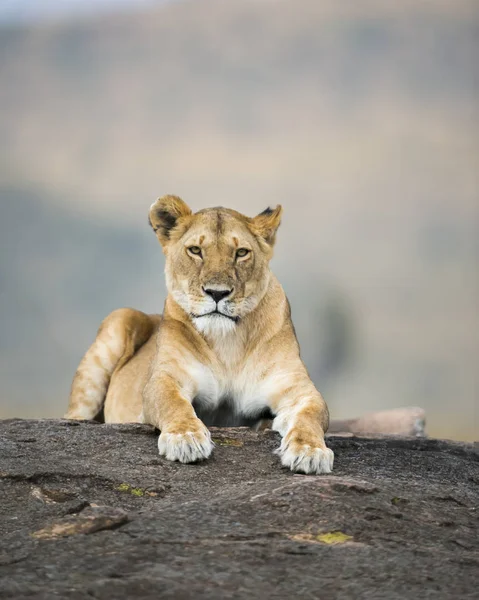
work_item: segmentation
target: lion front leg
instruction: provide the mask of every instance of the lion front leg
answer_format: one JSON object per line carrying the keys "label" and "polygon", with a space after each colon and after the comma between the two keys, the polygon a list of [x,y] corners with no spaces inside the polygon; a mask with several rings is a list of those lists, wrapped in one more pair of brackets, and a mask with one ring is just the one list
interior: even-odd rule
{"label": "lion front leg", "polygon": [[153,375],[145,388],[143,395],[143,401],[145,421],[157,427],[161,431],[158,441],[159,453],[167,459],[184,463],[191,463],[203,460],[209,457],[214,447],[209,430],[196,415],[191,402],[182,391],[180,384],[172,376],[162,372],[158,376]]}
{"label": "lion front leg", "polygon": [[278,404],[272,428],[283,436],[280,448],[275,452],[281,456],[282,464],[293,471],[308,474],[319,474],[330,473],[333,467],[334,453],[325,445],[324,434],[329,424],[329,414],[326,404],[311,382],[305,389],[302,385],[298,386],[298,392],[304,392],[297,396],[293,395],[290,390]]}

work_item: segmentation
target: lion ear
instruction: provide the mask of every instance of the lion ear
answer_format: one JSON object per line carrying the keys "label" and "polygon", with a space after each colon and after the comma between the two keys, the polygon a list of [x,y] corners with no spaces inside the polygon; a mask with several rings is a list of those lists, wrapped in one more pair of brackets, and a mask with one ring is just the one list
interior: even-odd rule
{"label": "lion ear", "polygon": [[160,198],[151,205],[149,213],[149,221],[159,240],[163,246],[170,241],[173,230],[179,225],[181,220],[191,216],[192,212],[185,202],[177,196],[171,195],[167,195]]}
{"label": "lion ear", "polygon": [[273,246],[275,242],[275,236],[281,222],[281,218],[283,210],[281,205],[277,205],[275,209],[268,208],[252,219],[253,227],[256,233],[262,237],[269,245]]}

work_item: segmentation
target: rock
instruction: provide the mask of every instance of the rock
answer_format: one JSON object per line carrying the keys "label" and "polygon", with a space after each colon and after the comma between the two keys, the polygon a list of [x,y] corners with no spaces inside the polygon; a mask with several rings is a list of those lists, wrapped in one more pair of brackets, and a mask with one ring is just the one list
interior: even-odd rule
{"label": "rock", "polygon": [[341,420],[332,420],[329,429],[330,433],[345,433],[349,432],[359,436],[375,434],[411,436],[420,437],[425,436],[425,429],[426,415],[424,409],[417,407],[406,407],[370,413],[355,419]]}
{"label": "rock", "polygon": [[339,599],[476,598],[479,584],[479,543],[477,516],[479,471],[477,449],[474,445],[419,438],[390,438],[329,437],[328,443],[336,454],[334,474],[326,476],[295,475],[282,467],[273,452],[280,438],[269,430],[254,432],[246,428],[213,430],[216,446],[211,460],[191,466],[168,462],[157,455],[155,429],[145,425],[110,425],[60,420],[0,421],[0,598],[95,598],[247,599],[318,598]]}
{"label": "rock", "polygon": [[57,520],[46,527],[33,533],[32,536],[38,539],[50,539],[74,535],[94,533],[102,530],[115,528],[127,522],[128,516],[124,510],[116,508],[108,507],[88,506],[86,509],[67,517]]}

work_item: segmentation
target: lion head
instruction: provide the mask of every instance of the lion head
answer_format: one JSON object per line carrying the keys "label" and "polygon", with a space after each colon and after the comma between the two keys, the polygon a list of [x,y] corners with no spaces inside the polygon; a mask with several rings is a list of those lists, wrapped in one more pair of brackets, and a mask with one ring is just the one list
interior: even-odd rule
{"label": "lion head", "polygon": [[166,257],[166,283],[169,293],[177,303],[189,316],[197,329],[202,332],[231,331],[242,319],[256,308],[267,291],[270,277],[269,262],[272,256],[276,232],[280,224],[282,208],[267,209],[252,219],[233,210],[220,207],[201,210],[195,214],[179,197],[168,195],[159,199],[151,206],[149,216],[150,223],[162,246]]}

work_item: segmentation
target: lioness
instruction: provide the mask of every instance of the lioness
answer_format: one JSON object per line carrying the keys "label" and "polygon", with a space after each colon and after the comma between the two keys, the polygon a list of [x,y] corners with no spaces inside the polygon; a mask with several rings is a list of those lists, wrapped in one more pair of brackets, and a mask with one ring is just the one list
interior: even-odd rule
{"label": "lioness", "polygon": [[232,210],[221,208],[204,209],[194,214],[180,197],[168,195],[157,200],[150,208],[149,219],[166,256],[166,283],[168,292],[163,315],[148,315],[132,309],[117,309],[103,321],[94,342],[82,360],[73,379],[67,419],[94,419],[103,407],[105,422],[139,422],[152,424],[161,431],[158,441],[159,453],[169,460],[189,463],[209,458],[214,445],[206,425],[230,426],[251,424],[268,415],[274,417],[273,428],[283,436],[279,452],[282,464],[296,471],[310,474],[331,473],[334,455],[325,445],[324,435],[329,423],[328,407],[312,382],[301,359],[287,298],[269,265],[282,212],[281,206],[266,210],[252,219]]}

